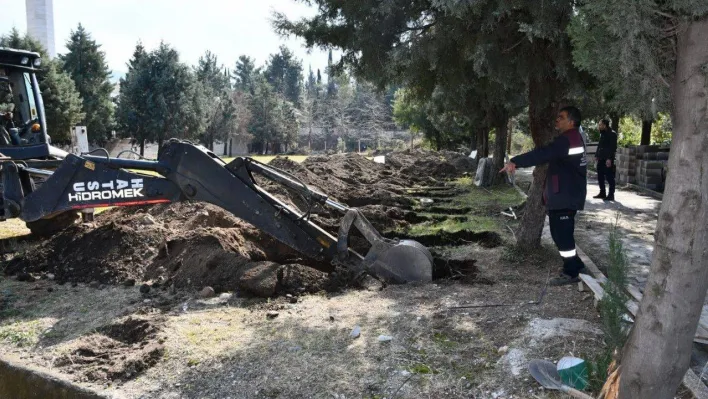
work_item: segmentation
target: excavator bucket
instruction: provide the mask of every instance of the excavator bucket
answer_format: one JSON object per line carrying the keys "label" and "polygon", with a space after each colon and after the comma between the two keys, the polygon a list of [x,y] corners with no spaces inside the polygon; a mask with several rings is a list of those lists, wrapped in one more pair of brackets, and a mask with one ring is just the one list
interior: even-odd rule
{"label": "excavator bucket", "polygon": [[388,281],[396,283],[421,282],[432,282],[433,264],[433,259],[428,249],[421,244],[413,240],[388,239],[382,236],[378,232],[358,209],[349,208],[341,222],[338,237],[338,252],[341,258],[347,257],[348,238],[351,227],[355,226],[372,245],[363,261],[363,268],[375,275]]}

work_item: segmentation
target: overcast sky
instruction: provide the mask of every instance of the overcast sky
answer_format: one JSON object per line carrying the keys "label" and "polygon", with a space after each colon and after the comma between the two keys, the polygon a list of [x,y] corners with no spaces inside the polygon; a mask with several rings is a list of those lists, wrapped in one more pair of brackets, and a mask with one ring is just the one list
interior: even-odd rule
{"label": "overcast sky", "polygon": [[[263,65],[270,53],[276,53],[281,44],[287,45],[303,63],[305,74],[311,64],[314,71],[327,65],[327,53],[315,49],[308,55],[303,41],[292,37],[288,39],[279,37],[273,30],[269,21],[273,10],[281,11],[293,18],[314,15],[316,10],[293,0],[198,0],[194,1],[178,0],[53,0],[56,47],[57,54],[66,53],[65,43],[80,22],[101,46],[106,55],[109,66],[114,72],[125,73],[125,65],[130,58],[137,42],[141,40],[147,49],[153,49],[163,40],[177,49],[183,61],[194,65],[207,48],[214,53],[224,65],[232,69],[239,55],[246,54],[256,59],[257,65]],[[24,34],[27,24],[24,0],[0,0],[0,34],[7,34],[14,26]]]}

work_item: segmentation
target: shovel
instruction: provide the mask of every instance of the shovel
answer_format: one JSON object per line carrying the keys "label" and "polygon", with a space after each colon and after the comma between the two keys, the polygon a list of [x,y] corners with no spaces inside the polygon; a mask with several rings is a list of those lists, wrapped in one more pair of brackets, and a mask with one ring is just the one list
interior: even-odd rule
{"label": "shovel", "polygon": [[528,368],[534,379],[547,389],[559,390],[573,397],[583,399],[594,399],[593,397],[575,389],[563,384],[555,364],[551,362],[543,360],[532,360],[529,364]]}

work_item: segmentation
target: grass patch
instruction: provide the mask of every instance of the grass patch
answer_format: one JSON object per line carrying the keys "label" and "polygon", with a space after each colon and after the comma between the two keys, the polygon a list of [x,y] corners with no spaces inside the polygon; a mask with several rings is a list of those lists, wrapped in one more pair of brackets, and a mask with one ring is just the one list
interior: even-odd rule
{"label": "grass patch", "polygon": [[454,184],[466,190],[466,193],[454,198],[452,203],[458,207],[469,207],[475,209],[485,209],[499,211],[521,205],[524,200],[518,191],[513,187],[505,184],[487,188],[480,188],[475,185],[472,178],[468,177],[463,177],[455,180]]}
{"label": "grass patch", "polygon": [[26,347],[35,345],[39,340],[43,326],[38,320],[31,320],[33,321],[21,322],[17,322],[0,327],[0,340],[7,342],[18,347]]}
{"label": "grass patch", "polygon": [[[300,163],[304,162],[308,157],[307,155],[289,155],[283,156],[279,156],[283,158],[289,159],[295,162]],[[250,157],[262,163],[268,163],[277,157],[275,156],[252,156]],[[223,158],[227,163],[235,158]]]}
{"label": "grass patch", "polygon": [[453,348],[459,345],[458,344],[457,342],[453,341],[447,336],[443,333],[437,332],[433,334],[433,342],[436,344],[445,348]]}
{"label": "grass patch", "polygon": [[487,231],[497,231],[499,226],[496,220],[490,217],[470,215],[466,217],[461,221],[457,219],[448,219],[438,222],[428,222],[412,225],[405,233],[412,237],[438,234],[442,232],[451,233],[456,233],[462,231],[482,232]]}
{"label": "grass patch", "polygon": [[419,364],[413,364],[415,365],[409,367],[407,370],[408,371],[415,374],[438,374],[438,372],[430,367],[429,365],[421,363],[417,363]]}

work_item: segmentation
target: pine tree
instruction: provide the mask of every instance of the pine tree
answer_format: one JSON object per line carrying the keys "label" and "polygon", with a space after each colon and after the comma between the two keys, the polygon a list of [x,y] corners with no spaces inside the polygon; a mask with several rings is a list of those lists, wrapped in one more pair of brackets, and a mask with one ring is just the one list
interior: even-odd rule
{"label": "pine tree", "polygon": [[128,70],[126,74],[120,81],[119,85],[120,89],[117,103],[116,114],[116,118],[117,128],[122,137],[132,137],[136,139],[140,146],[140,156],[144,155],[144,149],[145,141],[155,139],[154,132],[145,127],[145,121],[147,117],[147,95],[149,88],[140,86],[139,75],[141,71],[146,65],[148,55],[142,43],[138,42],[131,58],[127,65]]}
{"label": "pine tree", "polygon": [[53,142],[70,141],[70,130],[84,117],[81,100],[71,77],[62,70],[61,61],[50,59],[41,44],[28,35],[23,36],[14,28],[8,35],[0,37],[0,47],[7,47],[38,52],[42,57],[42,65],[41,70],[38,74],[38,80],[43,99],[46,117],[47,131]]}
{"label": "pine tree", "polygon": [[204,56],[200,57],[198,64],[195,68],[195,75],[199,86],[197,92],[198,101],[203,103],[202,113],[204,120],[204,131],[200,136],[202,143],[212,150],[215,139],[219,139],[226,143],[235,124],[237,111],[231,93],[230,82],[224,67],[218,63],[217,57],[208,50]]}
{"label": "pine tree", "polygon": [[143,53],[142,45],[138,45],[135,52],[126,78],[121,83],[121,90],[127,90],[121,93],[119,105],[120,109],[119,115],[121,127],[140,127],[134,134],[142,144],[144,140],[155,141],[161,146],[164,140],[171,138],[196,138],[204,129],[204,112],[208,106],[200,92],[193,73],[188,66],[180,62],[178,52],[165,43],[161,43],[158,48],[147,54]]}
{"label": "pine tree", "polygon": [[301,106],[302,84],[303,79],[302,74],[302,66],[300,61],[295,59],[294,55],[286,46],[281,46],[279,54],[272,54],[266,66],[265,75],[268,82],[275,91],[281,94],[297,107]]}
{"label": "pine tree", "polygon": [[72,31],[67,44],[68,53],[59,57],[63,62],[63,70],[71,76],[82,99],[85,117],[82,123],[86,125],[90,136],[100,140],[109,138],[114,127],[114,107],[111,97],[114,86],[110,81],[111,73],[107,65],[104,52],[100,50],[101,46],[94,40],[80,23],[76,30]]}
{"label": "pine tree", "polygon": [[254,95],[255,89],[255,81],[256,77],[260,72],[260,68],[255,68],[255,60],[250,57],[241,54],[236,64],[234,72],[234,86],[236,90],[249,93]]}

